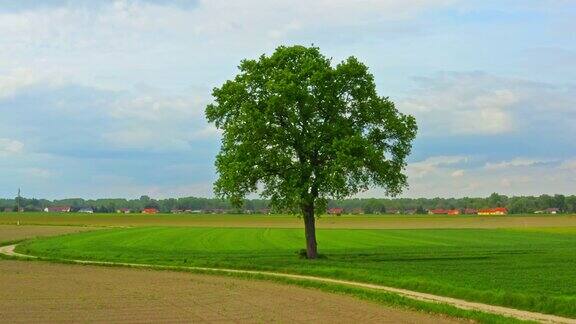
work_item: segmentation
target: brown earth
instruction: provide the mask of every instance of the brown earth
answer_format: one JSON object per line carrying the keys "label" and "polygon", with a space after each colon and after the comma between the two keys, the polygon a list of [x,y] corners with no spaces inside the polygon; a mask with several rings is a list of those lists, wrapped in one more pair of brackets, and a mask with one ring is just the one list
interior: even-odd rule
{"label": "brown earth", "polygon": [[314,323],[328,322],[333,323],[455,323],[457,320],[387,307],[346,296],[331,294],[309,289],[267,282],[177,272],[122,268],[0,260],[0,322],[218,322],[259,323],[281,322]]}
{"label": "brown earth", "polygon": [[19,225],[21,226],[13,225],[0,225],[0,243],[32,238],[39,237],[52,236],[78,232],[82,231],[93,230],[99,229],[92,227],[66,226],[39,226],[33,225],[29,226]]}

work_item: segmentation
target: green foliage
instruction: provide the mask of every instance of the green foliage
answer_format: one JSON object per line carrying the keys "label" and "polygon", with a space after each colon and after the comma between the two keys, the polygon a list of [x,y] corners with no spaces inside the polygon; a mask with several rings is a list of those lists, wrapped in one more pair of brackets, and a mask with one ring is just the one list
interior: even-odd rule
{"label": "green foliage", "polygon": [[[221,212],[225,211],[231,213],[235,211],[233,207],[227,202],[220,199],[195,197],[170,198],[166,199],[155,199],[145,196],[138,199],[124,199],[120,198],[112,199],[84,199],[80,198],[53,200],[20,198],[25,211],[33,212],[39,211],[48,206],[71,206],[73,210],[77,210],[83,207],[91,207],[96,213],[114,213],[120,208],[128,208],[136,212],[148,207],[153,207],[158,208],[163,212],[169,212],[174,209],[187,210],[202,210],[208,212],[215,210]],[[268,201],[261,199],[251,199],[244,202],[244,210],[260,211],[268,206]],[[0,199],[0,212],[7,208],[12,209],[15,205],[15,200],[11,199]]]}
{"label": "green foliage", "polygon": [[562,213],[576,213],[576,195],[567,196],[561,195],[521,196],[507,196],[494,193],[488,197],[484,198],[477,197],[473,198],[469,197],[459,198],[411,198],[389,199],[376,198],[362,199],[348,199],[329,202],[329,207],[343,207],[348,213],[356,208],[362,208],[366,214],[380,214],[394,210],[398,210],[401,214],[410,211],[414,211],[418,214],[425,214],[426,210],[439,208],[444,209],[460,209],[471,208],[475,209],[497,207],[506,207],[513,214],[525,214],[549,208],[559,208]]}
{"label": "green foliage", "polygon": [[548,229],[481,230],[477,229],[435,230],[317,230],[325,258],[316,260],[313,266],[295,254],[303,237],[302,230],[292,229],[237,228],[137,228],[98,231],[32,241],[21,246],[18,251],[50,257],[141,263],[253,269],[298,273],[384,284],[476,301],[572,317],[576,317],[576,228]]}
{"label": "green foliage", "polygon": [[415,119],[398,112],[391,101],[377,94],[373,77],[366,66],[352,56],[335,66],[316,48],[299,46],[285,47],[281,46],[270,56],[262,55],[258,60],[243,60],[239,66],[240,74],[213,91],[215,102],[206,108],[206,118],[223,131],[222,148],[215,161],[219,177],[215,184],[215,191],[218,196],[230,199],[234,205],[240,205],[247,194],[261,190],[261,196],[270,198],[271,206],[284,210],[299,211],[305,207],[316,207],[316,212],[324,213],[327,200],[331,198],[340,199],[364,190],[373,185],[382,187],[391,195],[399,193],[406,184],[406,177],[402,172],[417,129]]}

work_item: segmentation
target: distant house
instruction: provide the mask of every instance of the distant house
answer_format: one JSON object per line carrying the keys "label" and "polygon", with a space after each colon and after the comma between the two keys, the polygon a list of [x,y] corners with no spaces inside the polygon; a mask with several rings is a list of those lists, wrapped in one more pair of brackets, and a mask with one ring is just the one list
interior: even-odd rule
{"label": "distant house", "polygon": [[386,210],[386,214],[400,214],[400,210],[395,208],[387,208]]}
{"label": "distant house", "polygon": [[463,213],[466,214],[470,215],[471,214],[478,214],[478,210],[476,209],[470,208],[466,208]]}
{"label": "distant house", "polygon": [[495,207],[497,208],[492,208],[482,209],[478,210],[478,215],[506,215],[508,212],[507,208],[501,207]]}
{"label": "distant house", "polygon": [[44,212],[57,212],[61,213],[64,212],[69,212],[71,211],[71,207],[69,206],[52,206],[44,208]]}
{"label": "distant house", "polygon": [[353,208],[351,211],[352,214],[364,214],[364,210],[361,208]]}
{"label": "distant house", "polygon": [[156,208],[144,208],[142,211],[143,214],[156,214],[160,211]]}
{"label": "distant house", "polygon": [[417,210],[415,209],[408,209],[404,211],[404,214],[413,215],[417,213]]}
{"label": "distant house", "polygon": [[345,211],[343,210],[345,209],[336,207],[334,208],[329,208],[327,212],[328,214],[335,215],[340,215]]}
{"label": "distant house", "polygon": [[460,214],[460,210],[456,209],[430,209],[429,211],[428,209],[428,214],[435,215],[458,215]]}
{"label": "distant house", "polygon": [[116,210],[116,213],[121,213],[126,214],[131,213],[131,209],[127,208],[120,208]]}
{"label": "distant house", "polygon": [[189,210],[189,212],[198,213],[214,214],[218,214],[229,213],[230,211],[220,208],[215,208],[213,209],[209,209],[201,210],[197,212],[197,210]]}
{"label": "distant house", "polygon": [[173,209],[172,208],[171,213],[175,214],[190,213],[202,213],[202,210],[198,210],[184,209]]}
{"label": "distant house", "polygon": [[88,207],[86,208],[81,208],[77,211],[80,213],[94,213],[94,210],[92,208]]}
{"label": "distant house", "polygon": [[560,212],[560,209],[558,208],[548,208],[544,210],[539,210],[534,212],[534,213],[539,214],[544,214],[542,213],[551,214],[556,214]]}

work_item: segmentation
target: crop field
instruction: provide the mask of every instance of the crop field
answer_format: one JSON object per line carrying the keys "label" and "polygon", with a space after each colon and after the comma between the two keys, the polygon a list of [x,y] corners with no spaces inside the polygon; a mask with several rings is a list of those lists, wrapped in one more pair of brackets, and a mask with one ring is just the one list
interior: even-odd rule
{"label": "crop field", "polygon": [[[49,257],[139,263],[253,269],[306,274],[384,284],[475,301],[571,317],[576,318],[576,227],[561,226],[544,228],[519,226],[505,229],[326,229],[318,230],[319,248],[323,258],[312,262],[298,258],[297,251],[303,246],[304,238],[302,229],[276,228],[142,227],[118,229],[109,229],[33,240],[18,246],[18,252]],[[518,217],[521,223],[527,219],[539,219],[530,217]],[[549,219],[574,219],[569,217],[559,218],[553,217]]]}
{"label": "crop field", "polygon": [[42,225],[38,226],[27,226],[5,225],[0,225],[0,244],[38,237],[52,236],[98,229],[93,227],[65,226],[46,226]]}
{"label": "crop field", "polygon": [[[132,214],[90,214],[68,213],[0,213],[0,224],[10,224],[45,225],[98,226],[106,227],[151,226],[181,226],[204,227],[263,228],[302,228],[302,220],[292,215],[242,215],[220,214],[158,214],[154,215]],[[324,215],[318,219],[318,228],[361,229],[412,229],[435,228],[498,228],[563,227],[576,226],[576,215],[530,215],[484,216],[466,215],[452,216],[412,215],[354,215],[332,216]]]}

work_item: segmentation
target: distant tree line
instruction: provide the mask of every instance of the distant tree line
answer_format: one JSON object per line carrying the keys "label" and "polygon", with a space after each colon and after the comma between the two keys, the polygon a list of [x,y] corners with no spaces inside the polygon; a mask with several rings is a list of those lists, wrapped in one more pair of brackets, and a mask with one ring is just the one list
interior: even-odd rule
{"label": "distant tree line", "polygon": [[472,198],[468,197],[460,198],[407,198],[385,199],[374,198],[358,199],[349,199],[338,201],[331,201],[328,207],[340,207],[349,212],[356,210],[361,210],[365,213],[411,213],[424,214],[430,209],[458,209],[462,210],[467,208],[476,209],[499,207],[506,207],[510,213],[520,214],[521,213],[532,213],[550,208],[558,208],[561,212],[570,213],[576,213],[576,195],[551,195],[529,196],[514,196],[510,197],[494,193],[485,198]]}
{"label": "distant tree line", "polygon": [[[430,209],[462,209],[469,208],[476,209],[496,207],[507,207],[510,213],[532,213],[550,208],[556,208],[565,213],[576,213],[576,195],[567,195],[514,196],[510,197],[494,193],[488,197],[482,198],[360,198],[329,201],[328,208],[336,207],[343,208],[345,213],[360,213],[373,214],[398,213],[425,214]],[[49,206],[71,206],[73,211],[88,207],[99,213],[112,213],[121,208],[127,208],[134,212],[138,212],[145,208],[156,208],[162,212],[170,212],[174,210],[203,212],[228,213],[270,213],[269,201],[261,199],[246,199],[241,209],[233,208],[229,202],[214,198],[185,197],[181,198],[154,199],[147,196],[143,196],[138,199],[88,199],[76,198],[56,200],[29,198],[20,197],[20,207],[25,211],[40,211]],[[18,198],[12,199],[0,199],[0,211],[13,211],[17,209]]]}
{"label": "distant tree line", "polygon": [[127,208],[134,212],[138,212],[145,208],[156,208],[162,212],[169,212],[173,210],[208,211],[235,213],[241,213],[247,211],[255,211],[267,208],[269,202],[259,199],[246,200],[242,209],[235,209],[226,201],[220,199],[210,198],[188,197],[178,198],[154,199],[147,196],[142,196],[138,199],[109,198],[103,199],[89,199],[75,198],[48,200],[44,199],[28,198],[0,199],[0,211],[17,211],[17,199],[20,199],[20,206],[25,211],[40,211],[47,207],[54,206],[71,206],[73,211],[83,208],[92,208],[94,212],[103,213],[112,213],[122,208]]}

